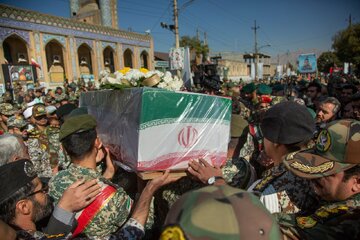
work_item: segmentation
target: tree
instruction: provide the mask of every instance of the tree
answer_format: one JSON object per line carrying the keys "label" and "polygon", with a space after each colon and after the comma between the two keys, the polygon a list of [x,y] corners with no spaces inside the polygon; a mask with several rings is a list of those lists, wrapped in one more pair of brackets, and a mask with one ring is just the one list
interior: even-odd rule
{"label": "tree", "polygon": [[334,48],[336,54],[340,61],[345,62],[349,62],[353,64],[357,70],[360,70],[360,24],[355,24],[350,26],[346,29],[338,32],[333,38],[333,50]]}
{"label": "tree", "polygon": [[324,52],[318,57],[317,62],[317,66],[319,71],[321,72],[328,73],[331,67],[334,67],[334,65],[341,66],[342,64],[340,60],[338,59],[337,55],[333,52]]}
{"label": "tree", "polygon": [[183,47],[189,47],[190,51],[195,51],[196,55],[198,56],[202,55],[203,57],[203,59],[205,59],[209,52],[209,48],[207,44],[205,44],[201,41],[195,37],[183,36],[182,36],[180,40],[180,46]]}

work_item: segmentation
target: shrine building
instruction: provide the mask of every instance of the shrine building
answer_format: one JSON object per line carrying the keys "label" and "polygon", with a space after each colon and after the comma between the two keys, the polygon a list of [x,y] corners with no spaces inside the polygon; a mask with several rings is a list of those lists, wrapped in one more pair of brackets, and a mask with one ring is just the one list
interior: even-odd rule
{"label": "shrine building", "polygon": [[[2,66],[0,70],[0,83],[10,86],[11,82],[23,80],[28,82],[32,80],[31,71],[35,71],[38,80],[48,87],[61,86],[66,78],[70,82],[82,79],[93,81],[98,79],[100,71],[107,69],[113,72],[124,67],[154,69],[153,62],[154,57],[153,40],[151,36],[118,29],[117,6],[117,0],[70,0],[70,18],[57,17],[33,11],[12,7],[5,5],[0,5],[0,62]],[[29,70],[20,67],[28,65]],[[38,64],[38,67],[34,67],[34,63]],[[21,73],[26,73],[23,78]]]}

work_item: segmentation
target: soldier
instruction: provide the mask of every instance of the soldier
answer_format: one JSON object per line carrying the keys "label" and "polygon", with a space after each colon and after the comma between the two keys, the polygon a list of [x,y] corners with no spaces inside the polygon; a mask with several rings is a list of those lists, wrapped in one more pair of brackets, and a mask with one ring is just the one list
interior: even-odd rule
{"label": "soldier", "polygon": [[280,240],[282,236],[279,226],[274,218],[261,204],[256,196],[242,190],[225,185],[223,186],[210,186],[194,191],[192,191],[184,195],[173,205],[168,214],[166,220],[165,225],[160,236],[160,240],[186,239],[189,240],[211,239],[215,240],[238,239],[261,239]]}
{"label": "soldier", "polygon": [[[100,185],[95,181],[91,181],[85,182],[84,180],[78,181],[72,185],[66,190],[52,213],[53,208],[49,197],[46,193],[48,188],[43,186],[36,174],[33,165],[29,160],[22,159],[0,166],[0,219],[14,228],[17,233],[18,239],[66,239],[66,235],[69,234],[76,223],[73,213],[89,205],[96,197],[100,190]],[[47,226],[43,232],[37,231],[35,223],[50,215],[52,215]],[[1,235],[2,240],[5,237]]]}
{"label": "soldier", "polygon": [[56,170],[58,163],[65,156],[60,148],[59,137],[59,129],[55,127],[49,126],[47,125],[48,121],[46,115],[46,110],[45,105],[39,104],[34,106],[32,110],[32,114],[31,118],[35,125],[36,126],[28,131],[28,135],[27,146],[28,144],[30,158],[34,165],[38,173],[39,177],[48,178],[52,177],[52,169]]}
{"label": "soldier", "polygon": [[[274,161],[274,166],[265,172],[264,176],[247,189],[250,191],[260,192],[260,200],[271,213],[283,212],[284,213],[295,213],[305,209],[308,209],[318,203],[309,181],[298,177],[287,171],[282,162],[282,157],[292,152],[300,150],[307,147],[307,143],[312,137],[315,127],[314,122],[310,114],[305,107],[293,102],[283,102],[274,106],[267,111],[261,125],[261,129],[264,136],[264,145],[265,153]],[[206,184],[210,178],[223,176],[217,169],[202,161],[199,163],[193,160],[189,164],[189,172]]]}
{"label": "soldier", "polygon": [[360,142],[359,138],[360,126],[360,122],[353,120],[340,120],[331,123],[320,133],[315,146],[313,149],[292,153],[286,156],[284,163],[289,170],[296,175],[302,178],[310,179],[317,195],[323,200],[322,204],[313,211],[309,211],[306,213],[294,215],[280,214],[277,216],[283,232],[287,236],[292,239],[360,239],[360,223],[359,219],[360,203]]}
{"label": "soldier", "polygon": [[[60,140],[65,150],[71,158],[72,163],[68,169],[61,171],[55,176],[51,180],[49,184],[50,194],[53,198],[56,204],[67,187],[80,178],[88,180],[93,179],[97,179],[102,186],[102,191],[99,197],[91,207],[77,213],[76,217],[78,221],[78,225],[73,234],[76,236],[81,233],[91,237],[103,238],[114,232],[125,223],[129,216],[130,211],[132,210],[133,200],[127,195],[123,189],[113,184],[110,180],[113,176],[115,170],[108,149],[105,150],[97,135],[95,128],[97,124],[95,119],[90,115],[86,114],[82,114],[67,118],[61,127],[60,134]],[[152,196],[156,190],[164,184],[171,183],[168,172],[157,180],[155,179],[145,186],[137,205],[134,209],[134,213],[140,211],[141,219],[136,219],[140,225],[144,225],[148,216],[149,208]],[[97,170],[96,164],[102,160],[104,157],[106,161],[106,168],[103,174]]]}
{"label": "soldier", "polygon": [[7,122],[9,118],[10,117],[17,113],[18,110],[11,104],[9,103],[2,103],[0,106],[0,132],[2,132],[2,134],[8,131]]}
{"label": "soldier", "polygon": [[8,130],[10,134],[13,134],[19,136],[23,139],[26,140],[28,136],[27,131],[26,131],[28,123],[26,122],[22,116],[23,115],[15,115],[17,116],[12,116],[8,119],[7,124]]}

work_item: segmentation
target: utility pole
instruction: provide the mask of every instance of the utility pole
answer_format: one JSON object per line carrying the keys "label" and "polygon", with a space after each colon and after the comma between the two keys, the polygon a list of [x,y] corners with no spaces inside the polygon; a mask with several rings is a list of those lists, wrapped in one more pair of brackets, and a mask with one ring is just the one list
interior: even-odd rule
{"label": "utility pole", "polygon": [[255,42],[255,50],[254,48],[255,52],[255,80],[259,79],[258,78],[258,72],[257,74],[258,70],[258,62],[259,58],[258,54],[257,37],[257,29],[261,28],[256,24],[256,19],[254,22],[254,27],[251,28],[254,30]]}
{"label": "utility pole", "polygon": [[198,41],[200,41],[200,35],[198,27],[196,30],[196,36]]}
{"label": "utility pole", "polygon": [[208,44],[207,43],[207,34],[208,33],[204,32],[204,45]]}
{"label": "utility pole", "polygon": [[348,27],[350,28],[352,25],[352,17],[350,12],[348,19],[346,19],[348,22]]}
{"label": "utility pole", "polygon": [[[178,15],[177,0],[173,0],[174,14],[174,24],[175,40],[175,47],[178,48],[180,47],[179,38],[178,20]],[[177,75],[180,79],[181,78],[181,74],[180,70],[177,70]]]}

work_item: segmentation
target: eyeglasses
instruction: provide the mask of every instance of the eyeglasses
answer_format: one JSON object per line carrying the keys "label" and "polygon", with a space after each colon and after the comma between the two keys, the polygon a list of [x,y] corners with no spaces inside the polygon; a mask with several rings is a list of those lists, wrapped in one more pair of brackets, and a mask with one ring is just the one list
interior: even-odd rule
{"label": "eyeglasses", "polygon": [[29,197],[37,194],[43,192],[41,193],[47,194],[49,189],[49,188],[50,187],[46,186],[37,191],[31,193],[26,196]]}

